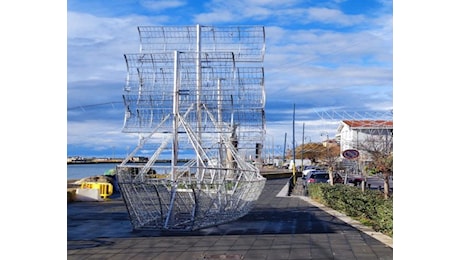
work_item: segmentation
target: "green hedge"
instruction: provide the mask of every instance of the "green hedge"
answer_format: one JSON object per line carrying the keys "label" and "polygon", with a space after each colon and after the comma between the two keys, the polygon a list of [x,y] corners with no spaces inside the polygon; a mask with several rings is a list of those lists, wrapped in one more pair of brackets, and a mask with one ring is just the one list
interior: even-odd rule
{"label": "green hedge", "polygon": [[366,189],[364,193],[363,193],[360,187],[339,184],[334,186],[324,183],[318,183],[316,184],[310,184],[308,193],[311,198],[360,222],[365,225],[372,227],[375,230],[391,237],[393,236],[393,198],[391,197],[385,201],[382,191]]}

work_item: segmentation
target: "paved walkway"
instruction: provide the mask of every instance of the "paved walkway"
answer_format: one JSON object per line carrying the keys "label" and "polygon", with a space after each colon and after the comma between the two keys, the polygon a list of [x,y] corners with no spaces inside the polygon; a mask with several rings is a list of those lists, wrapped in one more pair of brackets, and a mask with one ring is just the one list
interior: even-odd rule
{"label": "paved walkway", "polygon": [[302,196],[287,196],[287,178],[267,180],[266,185],[254,208],[246,216],[233,222],[192,232],[172,233],[147,231],[133,232],[124,203],[119,196],[105,202],[83,202],[69,203],[67,207],[67,245],[67,259],[187,259],[303,259],[393,259],[392,239],[364,227],[342,215]]}

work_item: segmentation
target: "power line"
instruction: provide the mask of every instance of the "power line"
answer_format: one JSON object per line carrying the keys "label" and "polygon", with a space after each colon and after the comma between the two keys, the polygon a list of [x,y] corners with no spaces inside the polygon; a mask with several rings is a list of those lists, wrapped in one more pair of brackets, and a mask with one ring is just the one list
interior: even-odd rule
{"label": "power line", "polygon": [[111,101],[113,102],[108,102],[95,104],[83,105],[67,108],[68,111],[72,110],[81,109],[84,111],[88,108],[100,106],[107,105],[112,105],[113,109],[114,107],[115,109],[114,104],[120,103],[124,103],[120,101]]}

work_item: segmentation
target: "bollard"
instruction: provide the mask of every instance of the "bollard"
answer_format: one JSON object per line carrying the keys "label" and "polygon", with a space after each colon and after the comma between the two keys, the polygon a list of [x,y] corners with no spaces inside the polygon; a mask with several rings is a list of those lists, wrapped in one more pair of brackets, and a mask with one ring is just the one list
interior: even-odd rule
{"label": "bollard", "polygon": [[289,178],[289,183],[288,196],[291,196],[292,191],[294,187],[294,183],[292,175],[290,179]]}

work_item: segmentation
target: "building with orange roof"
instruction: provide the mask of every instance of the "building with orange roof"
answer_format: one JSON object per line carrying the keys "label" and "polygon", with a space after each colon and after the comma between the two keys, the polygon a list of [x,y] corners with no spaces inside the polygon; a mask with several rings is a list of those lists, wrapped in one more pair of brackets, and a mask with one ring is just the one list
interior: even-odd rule
{"label": "building with orange roof", "polygon": [[393,120],[342,120],[337,129],[336,140],[340,145],[342,159],[343,157],[343,152],[347,150],[359,150],[360,161],[367,161],[369,159],[364,150],[363,152],[363,147],[365,147],[366,142],[380,142],[381,144],[385,143],[392,142],[393,130]]}

